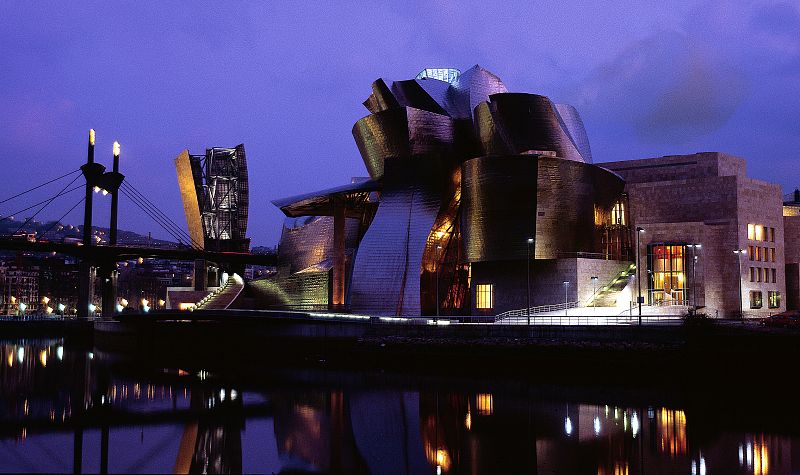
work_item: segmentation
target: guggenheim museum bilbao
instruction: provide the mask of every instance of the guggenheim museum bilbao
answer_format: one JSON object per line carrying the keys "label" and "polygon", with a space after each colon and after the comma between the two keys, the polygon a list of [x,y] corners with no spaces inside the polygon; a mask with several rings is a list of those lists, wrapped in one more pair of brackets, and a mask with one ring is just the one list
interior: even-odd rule
{"label": "guggenheim museum bilbao", "polygon": [[[364,104],[370,114],[355,123],[352,133],[369,176],[341,186],[272,201],[286,216],[278,248],[277,273],[248,282],[230,307],[338,310],[371,315],[495,315],[563,307],[609,307],[624,311],[637,303],[640,293],[647,310],[665,306],[695,307],[713,317],[764,316],[797,307],[800,294],[800,191],[785,198],[779,186],[747,177],[744,159],[716,152],[594,164],[586,132],[577,109],[540,95],[509,92],[499,77],[477,65],[463,72],[455,69],[425,69],[413,79],[390,82],[376,79]],[[213,213],[198,212],[193,201],[191,221],[212,224]],[[243,239],[246,217],[238,216],[236,239]],[[187,157],[183,157],[184,176],[191,172]]]}

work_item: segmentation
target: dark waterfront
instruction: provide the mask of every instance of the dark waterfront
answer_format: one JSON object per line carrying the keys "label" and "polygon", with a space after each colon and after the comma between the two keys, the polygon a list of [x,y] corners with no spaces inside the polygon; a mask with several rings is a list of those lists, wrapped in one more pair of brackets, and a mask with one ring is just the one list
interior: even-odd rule
{"label": "dark waterfront", "polygon": [[763,398],[742,397],[724,388],[724,395],[705,388],[689,394],[677,375],[662,375],[667,385],[606,389],[566,384],[537,385],[505,379],[475,379],[375,372],[329,371],[321,364],[304,369],[268,370],[262,361],[241,362],[229,375],[219,368],[158,368],[149,363],[128,363],[84,349],[65,347],[61,340],[18,340],[2,342],[2,409],[0,453],[3,472],[81,472],[264,473],[580,473],[607,474],[650,473],[796,473],[800,468],[800,447],[796,411],[785,392],[771,405],[770,384],[752,375],[742,374],[741,385],[760,385]]}

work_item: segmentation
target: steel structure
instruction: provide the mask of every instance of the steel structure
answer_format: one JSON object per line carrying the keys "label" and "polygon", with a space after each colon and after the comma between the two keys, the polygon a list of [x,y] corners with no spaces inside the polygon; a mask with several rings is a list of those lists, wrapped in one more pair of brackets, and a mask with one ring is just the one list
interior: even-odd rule
{"label": "steel structure", "polygon": [[234,148],[209,148],[204,155],[191,155],[185,150],[175,160],[179,183],[191,237],[195,244],[214,251],[248,251],[250,242],[246,237],[249,201],[247,165],[244,147],[241,143]]}

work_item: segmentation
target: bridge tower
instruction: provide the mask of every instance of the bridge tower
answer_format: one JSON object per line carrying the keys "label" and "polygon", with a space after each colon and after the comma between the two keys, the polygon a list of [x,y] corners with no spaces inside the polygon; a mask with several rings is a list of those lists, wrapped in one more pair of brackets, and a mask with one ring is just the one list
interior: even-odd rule
{"label": "bridge tower", "polygon": [[[124,179],[123,175],[119,173],[119,157],[120,147],[118,143],[114,141],[114,159],[112,172],[105,172],[105,167],[94,161],[95,137],[95,131],[90,128],[87,159],[87,163],[80,167],[86,181],[83,235],[83,245],[89,247],[94,245],[92,235],[93,191],[97,188],[105,190],[111,193],[112,197],[110,232],[111,245],[116,245],[117,233],[118,191]],[[79,266],[78,318],[88,318],[92,316],[92,297],[94,293],[94,283],[99,268],[101,280],[102,309],[103,315],[113,315],[116,300],[117,280],[116,262],[96,262],[86,257]]]}

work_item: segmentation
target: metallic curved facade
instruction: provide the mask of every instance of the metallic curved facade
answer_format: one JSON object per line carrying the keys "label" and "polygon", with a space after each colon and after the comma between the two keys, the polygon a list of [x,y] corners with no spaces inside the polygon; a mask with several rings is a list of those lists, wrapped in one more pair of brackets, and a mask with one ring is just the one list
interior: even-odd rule
{"label": "metallic curved facade", "polygon": [[528,155],[479,157],[465,162],[462,167],[463,182],[462,219],[465,259],[469,262],[480,262],[527,259],[527,239],[533,237],[532,257],[539,259],[553,259],[585,253],[603,253],[604,214],[608,214],[624,189],[624,181],[617,175],[600,167],[554,157]]}
{"label": "metallic curved facade", "polygon": [[[390,82],[376,79],[364,104],[371,114],[355,123],[352,133],[371,179],[368,186],[350,190],[364,194],[373,189],[378,201],[373,220],[366,219],[363,206],[358,231],[333,229],[334,239],[348,239],[347,249],[353,265],[346,297],[350,311],[380,315],[403,315],[464,314],[471,310],[470,282],[496,282],[499,294],[511,295],[503,305],[517,305],[524,292],[515,273],[523,270],[529,249],[535,259],[555,261],[587,253],[609,253],[611,210],[619,202],[624,184],[618,175],[593,165],[588,139],[578,112],[569,105],[556,105],[547,97],[531,94],[509,93],[500,78],[477,65],[463,72],[452,69],[425,69],[415,79]],[[319,218],[308,218],[298,238],[293,237],[294,226],[285,227],[279,251],[282,271],[296,278],[307,269],[316,270],[328,250],[323,243],[331,231]],[[330,206],[332,193],[318,193],[273,202],[288,216],[297,216]],[[514,272],[508,273],[508,262],[513,263]],[[528,238],[534,239],[534,248],[529,248]],[[353,233],[361,239],[351,243]]]}
{"label": "metallic curved facade", "polygon": [[573,143],[582,157],[584,162],[589,163],[593,163],[590,145],[583,122],[577,110],[573,106],[566,104],[555,104],[555,108],[561,119],[562,126],[569,135]]}
{"label": "metallic curved facade", "polygon": [[400,107],[381,111],[361,119],[353,126],[353,134],[357,145],[371,178],[376,179],[384,175],[384,164],[387,159],[417,156],[425,156],[428,161],[434,157],[441,157],[449,155],[453,149],[455,138],[455,127],[452,119],[448,116],[410,107]]}
{"label": "metallic curved facade", "polygon": [[551,153],[559,157],[576,161],[585,161],[566,129],[554,105],[548,97],[532,94],[507,93],[492,95],[489,101],[481,103],[475,110],[475,125],[484,155],[507,155],[529,153]]}
{"label": "metallic curved facade", "polygon": [[[298,218],[285,218],[280,240],[278,246],[278,264],[279,272],[290,274],[307,269],[333,259],[334,223],[334,218],[330,216],[306,216]],[[351,252],[356,246],[358,239],[359,220],[355,219],[345,219],[345,248]]]}

